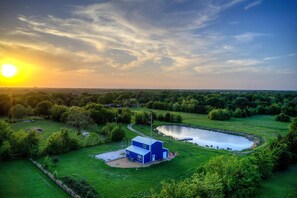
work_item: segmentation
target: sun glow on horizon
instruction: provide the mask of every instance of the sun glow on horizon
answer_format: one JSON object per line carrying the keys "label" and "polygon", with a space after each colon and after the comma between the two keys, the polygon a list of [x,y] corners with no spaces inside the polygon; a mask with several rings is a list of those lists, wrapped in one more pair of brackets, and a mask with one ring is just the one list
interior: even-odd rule
{"label": "sun glow on horizon", "polygon": [[1,72],[4,77],[9,78],[10,78],[16,75],[17,71],[17,69],[14,65],[10,64],[3,64],[1,68]]}

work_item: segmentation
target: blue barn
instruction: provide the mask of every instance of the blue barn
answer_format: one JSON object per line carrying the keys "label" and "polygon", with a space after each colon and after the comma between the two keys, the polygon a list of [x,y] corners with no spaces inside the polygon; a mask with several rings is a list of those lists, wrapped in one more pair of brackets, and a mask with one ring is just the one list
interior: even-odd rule
{"label": "blue barn", "polygon": [[134,161],[137,161],[143,164],[151,162],[168,158],[168,149],[164,148],[163,147],[163,142],[155,139],[138,136],[132,139],[132,145],[127,148],[126,149],[126,157]]}

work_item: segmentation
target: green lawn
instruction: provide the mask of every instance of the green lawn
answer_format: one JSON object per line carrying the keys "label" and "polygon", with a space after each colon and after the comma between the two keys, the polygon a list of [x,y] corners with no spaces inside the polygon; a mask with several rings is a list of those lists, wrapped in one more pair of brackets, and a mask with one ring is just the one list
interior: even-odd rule
{"label": "green lawn", "polygon": [[[92,158],[91,155],[102,153],[114,150],[118,150],[127,146],[119,142],[117,143],[107,144],[86,148],[60,155],[60,160],[57,167],[52,169],[57,171],[60,176],[77,176],[86,179],[97,191],[101,197],[119,197],[136,195],[139,196],[142,194],[148,193],[151,189],[160,189],[160,181],[174,179],[179,180],[188,177],[193,174],[199,165],[207,161],[214,156],[228,153],[225,151],[220,151],[208,149],[181,142],[177,142],[169,138],[158,137],[158,139],[165,140],[165,147],[169,148],[170,151],[178,151],[180,155],[171,161],[152,166],[148,168],[128,169],[114,168],[110,167],[103,162],[99,160]],[[135,136],[135,134],[126,130],[129,137],[131,138]],[[146,127],[145,132],[149,131],[149,127]]]}
{"label": "green lawn", "polygon": [[[53,133],[58,131],[62,128],[66,127],[67,126],[63,123],[57,122],[50,120],[46,120],[40,119],[42,120],[38,120],[35,122],[28,123],[26,122],[20,121],[16,123],[11,124],[13,130],[17,131],[18,130],[25,130],[35,128],[33,127],[42,128],[43,130],[43,132],[41,132],[41,139],[40,144],[41,148],[44,148],[46,141],[47,138]],[[73,129],[71,129],[71,133],[72,131],[74,135],[77,132]]]}
{"label": "green lawn", "polygon": [[[128,145],[121,142],[100,145],[86,148],[60,155],[58,165],[51,171],[57,171],[59,176],[73,176],[85,179],[94,187],[101,197],[130,197],[134,195],[138,197],[148,193],[151,189],[158,190],[160,187],[160,181],[173,179],[180,180],[190,176],[194,173],[198,166],[206,162],[212,157],[219,155],[230,155],[231,153],[227,151],[214,150],[201,147],[188,143],[176,141],[171,138],[162,136],[154,133],[154,138],[164,141],[164,145],[171,151],[177,151],[180,155],[171,161],[152,166],[148,168],[128,169],[113,168],[108,166],[102,161],[92,158],[91,155],[122,149]],[[288,127],[289,123],[283,123],[274,121],[274,116],[256,116],[240,119],[232,119],[228,121],[213,121],[208,119],[206,115],[176,112],[182,115],[183,119],[183,123],[211,129],[219,129],[249,133],[261,136],[267,141],[271,140],[278,134],[285,135],[288,131]],[[27,123],[21,122],[11,125],[15,129],[26,129],[35,126],[43,128],[44,132],[42,135],[42,145],[44,145],[46,138],[52,133],[65,126],[64,124],[47,120],[41,120],[34,123]],[[148,135],[150,134],[150,128],[147,126],[135,126],[136,129]],[[137,135],[125,129],[129,140]],[[13,178],[7,178],[8,183],[13,183]],[[27,191],[30,191],[31,186],[27,186]],[[144,109],[133,109],[133,111],[138,111]],[[24,172],[21,177],[27,177]],[[154,124],[163,124],[161,121]],[[77,133],[73,130],[73,135]],[[42,163],[42,158],[38,160]],[[158,112],[167,112],[165,111],[155,111]],[[23,162],[18,160],[16,163]],[[19,181],[25,181],[23,178]]]}
{"label": "green lawn", "polygon": [[[66,127],[70,130],[70,134],[68,134],[72,137],[78,138],[81,143],[84,144],[84,142],[88,139],[81,136],[77,136],[77,131],[75,128],[68,126],[64,123],[54,121],[45,119],[40,119],[42,120],[38,120],[35,122],[28,123],[26,122],[20,121],[11,124],[12,129],[16,131],[19,130],[25,130],[35,128],[35,127],[44,129],[42,133],[41,131],[40,150],[43,150],[45,147],[47,138],[55,132],[59,131],[63,128],[67,128]],[[96,130],[99,130],[103,127],[101,126],[97,126],[95,129],[93,125],[92,128],[88,129],[89,132],[92,132]]]}
{"label": "green lawn", "polygon": [[290,166],[288,170],[275,173],[272,177],[262,183],[260,190],[260,197],[263,198],[278,198],[282,197],[283,198],[287,197],[291,194],[293,190],[297,191],[297,165],[293,165],[295,166]]}
{"label": "green lawn", "polygon": [[0,198],[13,198],[24,197],[49,198],[56,197],[54,198],[70,197],[58,187],[47,177],[30,162],[27,160],[14,160],[16,161],[4,162],[0,162]]}

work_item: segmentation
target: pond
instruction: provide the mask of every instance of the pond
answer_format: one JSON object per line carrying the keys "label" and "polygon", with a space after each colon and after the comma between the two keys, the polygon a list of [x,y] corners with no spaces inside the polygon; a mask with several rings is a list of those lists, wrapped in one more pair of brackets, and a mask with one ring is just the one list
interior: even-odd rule
{"label": "pond", "polygon": [[245,137],[236,135],[219,132],[201,129],[193,127],[184,126],[178,125],[163,125],[156,128],[161,133],[167,136],[170,136],[174,138],[179,140],[183,140],[197,144],[200,146],[208,147],[218,149],[225,149],[239,151],[253,147],[253,141],[252,141]]}

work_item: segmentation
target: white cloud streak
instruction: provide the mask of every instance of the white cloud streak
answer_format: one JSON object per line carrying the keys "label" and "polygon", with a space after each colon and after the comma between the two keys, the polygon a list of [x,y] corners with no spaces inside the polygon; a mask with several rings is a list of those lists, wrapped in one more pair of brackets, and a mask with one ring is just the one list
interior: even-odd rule
{"label": "white cloud streak", "polygon": [[253,1],[244,7],[245,10],[248,10],[261,4],[263,0],[256,0],[254,1]]}

